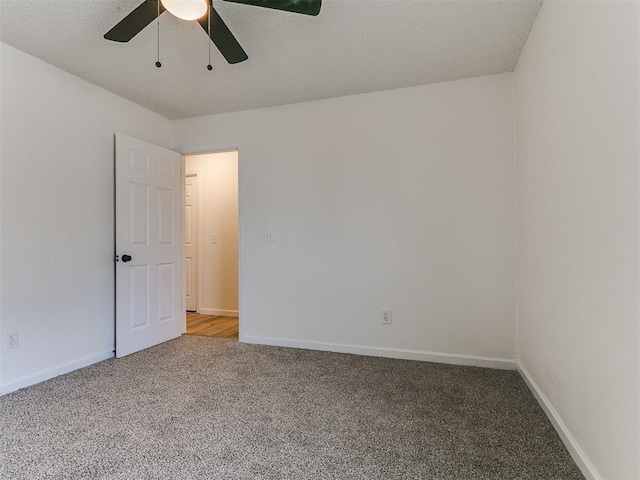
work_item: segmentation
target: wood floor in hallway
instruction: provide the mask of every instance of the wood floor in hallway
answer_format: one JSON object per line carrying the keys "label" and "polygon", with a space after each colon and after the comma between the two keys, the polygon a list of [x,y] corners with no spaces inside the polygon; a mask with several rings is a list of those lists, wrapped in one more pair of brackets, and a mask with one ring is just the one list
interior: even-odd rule
{"label": "wood floor in hallway", "polygon": [[237,317],[209,315],[205,315],[191,312],[187,312],[187,335],[195,335],[230,339],[238,341],[239,337],[239,322]]}

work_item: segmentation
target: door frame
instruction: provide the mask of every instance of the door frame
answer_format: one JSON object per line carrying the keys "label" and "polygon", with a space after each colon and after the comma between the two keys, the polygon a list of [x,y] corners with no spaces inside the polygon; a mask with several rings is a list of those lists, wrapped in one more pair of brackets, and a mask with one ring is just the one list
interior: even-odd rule
{"label": "door frame", "polygon": [[[242,315],[244,299],[243,276],[244,264],[242,251],[243,251],[244,238],[242,233],[243,229],[243,181],[244,175],[243,168],[244,164],[242,160],[242,143],[232,143],[230,144],[215,144],[179,149],[175,149],[183,156],[182,181],[183,188],[182,199],[182,226],[183,232],[185,227],[184,218],[185,202],[186,156],[222,153],[233,151],[237,151],[238,175],[238,243],[237,247],[238,251],[238,307],[239,341],[244,342]],[[183,279],[186,274],[185,247],[183,241],[183,253],[182,257]],[[186,280],[183,283],[183,303],[186,299]],[[200,288],[200,274],[198,269],[198,288]],[[198,295],[198,312],[200,305],[200,295]],[[198,246],[198,253],[200,257],[200,243]],[[185,319],[185,333],[186,331],[186,317]],[[200,188],[198,194],[200,196]]]}
{"label": "door frame", "polygon": [[[202,217],[201,218],[200,179],[200,172],[197,170],[186,171],[185,156],[184,154],[182,155],[183,163],[185,189],[185,193],[186,195],[186,177],[195,177],[197,186],[197,196],[196,200],[197,204],[197,222],[198,226],[197,235],[197,245],[196,250],[197,254],[196,273],[196,280],[197,284],[196,289],[196,313],[200,313],[200,299],[201,295],[200,288],[201,283],[199,263],[200,264],[201,253],[200,228]],[[186,312],[186,261],[184,266],[185,290],[184,295],[185,307]],[[186,200],[183,194],[183,213]],[[186,222],[186,218],[184,218],[184,212],[183,214],[184,222]],[[185,254],[186,252],[186,245],[185,248]]]}

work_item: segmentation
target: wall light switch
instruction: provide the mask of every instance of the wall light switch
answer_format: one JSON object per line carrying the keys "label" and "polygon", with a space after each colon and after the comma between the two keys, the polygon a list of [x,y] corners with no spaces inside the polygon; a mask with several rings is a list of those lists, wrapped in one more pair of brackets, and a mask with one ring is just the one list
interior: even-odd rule
{"label": "wall light switch", "polygon": [[267,241],[269,242],[273,242],[274,240],[274,231],[272,230],[268,230],[267,235]]}
{"label": "wall light switch", "polygon": [[212,244],[216,244],[218,243],[218,239],[217,234],[212,234],[211,238],[211,242]]}

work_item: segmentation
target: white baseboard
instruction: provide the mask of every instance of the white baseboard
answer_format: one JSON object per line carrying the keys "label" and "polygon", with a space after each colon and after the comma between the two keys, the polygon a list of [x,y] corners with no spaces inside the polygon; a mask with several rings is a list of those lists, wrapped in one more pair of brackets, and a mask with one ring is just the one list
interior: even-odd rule
{"label": "white baseboard", "polygon": [[114,357],[114,351],[112,349],[81,358],[77,360],[40,371],[17,380],[0,386],[0,395],[4,395],[41,382],[70,372]]}
{"label": "white baseboard", "polygon": [[602,480],[603,478],[598,472],[592,464],[564,423],[562,419],[549,400],[536,383],[521,362],[517,360],[517,369],[520,374],[542,408],[556,430],[568,451],[587,480]]}
{"label": "white baseboard", "polygon": [[200,308],[199,311],[200,314],[208,315],[227,316],[234,317],[238,317],[239,315],[239,311],[237,310],[232,310],[212,309]]}
{"label": "white baseboard", "polygon": [[391,358],[422,361],[499,369],[516,370],[516,364],[515,360],[477,356],[453,354],[393,348],[373,347],[358,345],[342,344],[264,337],[240,335],[240,341],[244,343],[267,345],[344,353]]}

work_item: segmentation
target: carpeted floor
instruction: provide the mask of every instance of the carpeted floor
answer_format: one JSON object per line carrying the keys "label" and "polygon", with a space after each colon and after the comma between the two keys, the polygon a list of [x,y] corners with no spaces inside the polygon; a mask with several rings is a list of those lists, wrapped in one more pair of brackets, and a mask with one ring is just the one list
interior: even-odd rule
{"label": "carpeted floor", "polygon": [[0,398],[0,479],[225,479],[573,479],[583,478],[550,424],[518,374],[514,372],[251,345],[204,337],[186,336],[119,360],[110,360]]}

